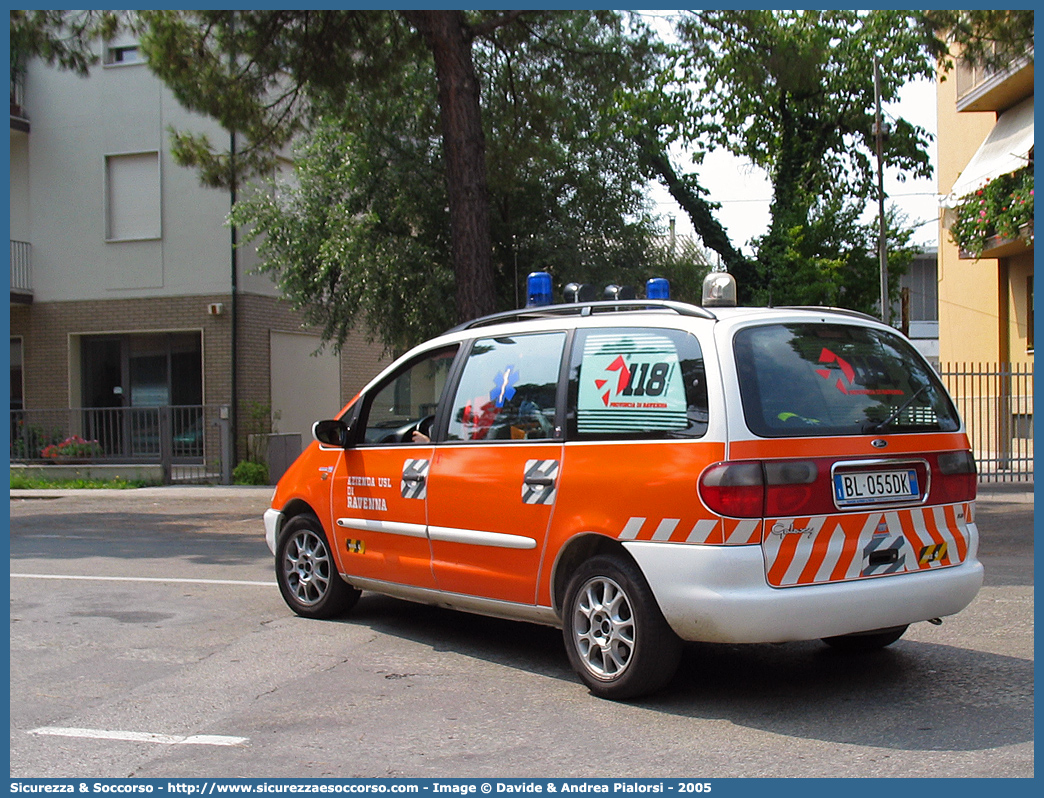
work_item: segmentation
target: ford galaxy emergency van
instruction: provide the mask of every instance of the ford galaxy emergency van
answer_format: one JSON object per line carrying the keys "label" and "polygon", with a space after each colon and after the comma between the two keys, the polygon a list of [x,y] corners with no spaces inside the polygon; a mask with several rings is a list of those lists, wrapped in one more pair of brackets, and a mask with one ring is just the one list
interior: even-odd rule
{"label": "ford galaxy emergency van", "polygon": [[973,600],[983,580],[975,521],[976,469],[962,422],[937,375],[899,332],[867,316],[834,308],[736,308],[731,276],[712,273],[702,307],[656,298],[533,305],[466,324],[410,351],[379,375],[332,420],[316,422],[313,442],[280,480],[264,520],[280,590],[294,613],[322,619],[349,611],[364,590],[461,610],[561,627],[570,662],[593,693],[610,698],[634,697],[663,687],[676,671],[682,641],[761,643],[819,639],[849,650],[879,648],[897,640],[910,624],[956,614]]}

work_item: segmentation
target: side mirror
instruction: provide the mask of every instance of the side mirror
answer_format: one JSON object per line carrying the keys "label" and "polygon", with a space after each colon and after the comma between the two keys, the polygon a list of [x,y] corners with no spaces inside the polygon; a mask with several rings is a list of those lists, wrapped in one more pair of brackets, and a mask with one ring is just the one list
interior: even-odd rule
{"label": "side mirror", "polygon": [[334,419],[335,420],[324,420],[318,421],[313,424],[312,431],[313,438],[321,444],[343,448],[347,446],[349,428],[343,421]]}

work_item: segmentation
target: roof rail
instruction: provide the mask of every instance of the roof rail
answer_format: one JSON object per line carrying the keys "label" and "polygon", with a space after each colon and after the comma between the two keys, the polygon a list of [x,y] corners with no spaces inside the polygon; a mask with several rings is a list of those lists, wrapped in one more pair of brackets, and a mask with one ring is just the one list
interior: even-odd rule
{"label": "roof rail", "polygon": [[881,319],[869,314],[859,311],[851,309],[827,306],[819,306],[801,305],[799,306],[775,306],[776,309],[797,310],[820,312],[828,312],[855,317],[866,320],[881,322]]}
{"label": "roof rail", "polygon": [[474,319],[456,326],[446,332],[456,332],[506,322],[577,315],[583,317],[599,313],[618,313],[653,310],[669,310],[679,315],[716,320],[716,316],[705,308],[685,303],[666,300],[643,300],[616,300],[570,303],[536,306],[501,312]]}

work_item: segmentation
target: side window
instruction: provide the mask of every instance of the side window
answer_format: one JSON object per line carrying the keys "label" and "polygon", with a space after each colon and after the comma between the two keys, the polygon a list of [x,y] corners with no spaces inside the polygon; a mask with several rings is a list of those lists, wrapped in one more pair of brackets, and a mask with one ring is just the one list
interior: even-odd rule
{"label": "side window", "polygon": [[702,436],[706,433],[708,421],[707,388],[702,352],[695,337],[679,330],[641,328],[590,329],[579,332],[574,343],[570,372],[569,433],[575,439],[649,439]]}
{"label": "side window", "polygon": [[546,439],[555,437],[555,418],[556,396],[565,338],[565,332],[555,332],[482,339],[475,342],[464,366],[460,382],[450,410],[447,439],[464,441]]}
{"label": "side window", "polygon": [[375,388],[364,412],[365,419],[362,444],[411,443],[413,431],[417,429],[428,435],[458,347],[452,346],[430,352],[407,364]]}

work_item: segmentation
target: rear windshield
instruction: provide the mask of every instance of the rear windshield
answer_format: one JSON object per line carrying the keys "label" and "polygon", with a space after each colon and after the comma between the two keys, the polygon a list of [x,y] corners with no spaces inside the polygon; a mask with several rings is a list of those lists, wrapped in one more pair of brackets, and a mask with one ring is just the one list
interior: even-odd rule
{"label": "rear windshield", "polygon": [[792,437],[958,430],[958,415],[935,373],[901,336],[865,327],[831,324],[777,324],[744,329],[735,336],[734,345],[745,417],[751,431],[763,437]]}

